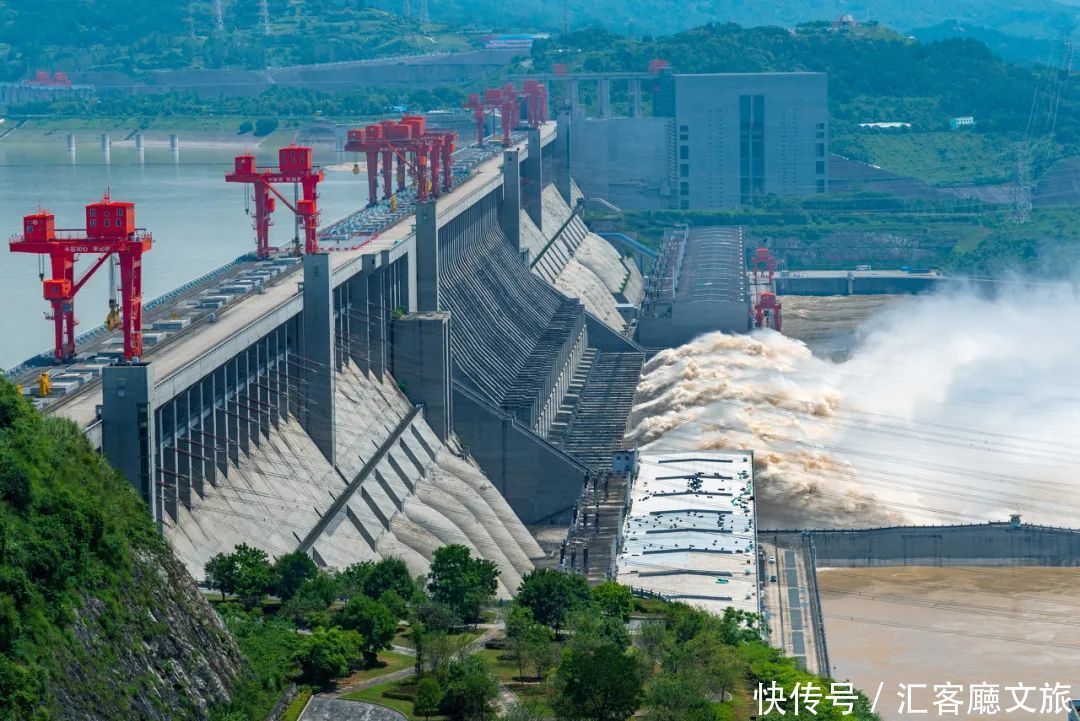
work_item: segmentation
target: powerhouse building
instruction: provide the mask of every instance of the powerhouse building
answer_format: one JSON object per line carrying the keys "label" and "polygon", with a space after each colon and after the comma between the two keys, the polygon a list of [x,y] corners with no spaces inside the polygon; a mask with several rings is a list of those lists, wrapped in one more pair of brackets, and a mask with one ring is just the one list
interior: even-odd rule
{"label": "powerhouse building", "polygon": [[599,83],[600,117],[588,117],[581,103],[575,102],[580,90],[570,88],[574,174],[586,195],[600,197],[624,209],[652,210],[667,209],[700,210],[749,205],[768,195],[796,197],[828,192],[828,132],[827,75],[822,73],[763,73],[673,74],[664,72],[652,81],[653,115],[643,116],[640,102],[631,103],[630,117],[619,117],[613,110],[611,85],[622,79],[597,76],[570,76],[565,82],[572,85],[590,82]]}

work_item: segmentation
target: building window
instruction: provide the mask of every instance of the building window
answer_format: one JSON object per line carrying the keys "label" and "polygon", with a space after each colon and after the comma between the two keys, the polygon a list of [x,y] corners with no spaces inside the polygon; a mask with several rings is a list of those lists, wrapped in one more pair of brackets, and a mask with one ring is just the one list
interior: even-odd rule
{"label": "building window", "polygon": [[678,130],[682,133],[687,133],[688,131],[688,126],[686,125],[680,125]]}
{"label": "building window", "polygon": [[822,159],[825,155],[825,143],[817,143],[815,147],[815,156]]}
{"label": "building window", "polygon": [[689,157],[689,149],[687,145],[681,145],[680,148],[680,160],[687,160]]}
{"label": "building window", "polygon": [[689,137],[687,133],[684,133],[680,134],[680,141],[686,143],[684,142],[688,142]]}
{"label": "building window", "polygon": [[816,175],[825,175],[825,161],[820,161],[816,161]]}
{"label": "building window", "polygon": [[689,182],[680,182],[680,194],[684,196],[689,196]]}
{"label": "building window", "polygon": [[740,203],[749,205],[755,198],[765,195],[765,140],[764,136],[765,116],[764,95],[743,95],[739,97],[740,115]]}
{"label": "building window", "polygon": [[685,200],[682,200],[680,204],[680,208],[684,210],[688,210],[689,208],[689,201],[684,199]]}
{"label": "building window", "polygon": [[826,193],[826,181],[823,179],[818,179],[816,182],[816,193]]}
{"label": "building window", "polygon": [[689,164],[682,164],[680,167],[680,177],[686,178],[689,177]]}

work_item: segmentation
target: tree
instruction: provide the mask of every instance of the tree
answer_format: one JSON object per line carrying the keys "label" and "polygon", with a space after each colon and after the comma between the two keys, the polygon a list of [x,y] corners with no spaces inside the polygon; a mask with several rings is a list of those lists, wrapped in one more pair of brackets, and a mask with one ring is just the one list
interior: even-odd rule
{"label": "tree", "polygon": [[344,598],[351,598],[359,593],[365,593],[364,586],[375,565],[372,561],[364,561],[347,566],[336,575],[340,595]]}
{"label": "tree", "polygon": [[570,644],[582,648],[595,647],[604,644],[611,644],[623,649],[630,645],[630,636],[625,623],[620,619],[596,614],[588,610],[579,610],[572,615],[567,623],[571,635]]}
{"label": "tree", "polygon": [[355,631],[336,628],[325,629],[319,628],[307,637],[294,659],[300,666],[303,678],[307,681],[322,687],[329,686],[334,679],[347,675],[350,670],[358,666],[362,659],[363,638]]}
{"label": "tree", "polygon": [[235,549],[233,554],[236,559],[236,591],[245,607],[251,608],[259,604],[272,586],[272,571],[268,555],[265,551],[241,543]]}
{"label": "tree", "polygon": [[272,572],[268,556],[263,550],[240,543],[231,554],[217,554],[204,565],[207,585],[220,591],[223,599],[227,593],[237,593],[245,607],[251,608],[258,604],[269,591],[272,585]]}
{"label": "tree", "polygon": [[419,606],[415,611],[415,620],[431,631],[451,632],[461,625],[462,621],[453,608],[445,604],[430,601]]}
{"label": "tree", "polygon": [[531,611],[528,607],[514,603],[508,614],[505,626],[505,635],[508,646],[519,670],[519,677],[524,678],[524,668],[526,660],[528,644],[528,634],[530,626],[535,624]]}
{"label": "tree", "polygon": [[410,600],[415,596],[416,586],[405,563],[397,558],[386,558],[373,565],[363,585],[363,593],[375,600],[388,591],[395,591],[402,599]]}
{"label": "tree", "polygon": [[414,702],[414,714],[422,716],[426,719],[438,712],[443,696],[442,690],[437,679],[428,675],[418,681]]}
{"label": "tree", "polygon": [[494,598],[499,572],[496,563],[484,559],[472,558],[468,547],[454,544],[442,547],[436,550],[430,567],[428,588],[434,601],[449,605],[466,621],[478,619],[481,605]]}
{"label": "tree", "polygon": [[273,568],[274,586],[277,596],[283,601],[288,601],[297,591],[303,582],[318,573],[319,569],[313,560],[302,550],[280,556],[275,562]]}
{"label": "tree", "polygon": [[338,585],[335,577],[323,571],[320,571],[301,584],[297,591],[284,605],[281,611],[283,616],[311,628],[330,624],[330,616],[328,609],[338,596]]}
{"label": "tree", "polygon": [[536,569],[524,577],[515,601],[530,608],[536,621],[551,627],[558,633],[571,614],[589,603],[592,597],[586,580],[583,576],[565,573],[549,569]]}
{"label": "tree", "polygon": [[525,657],[535,670],[538,680],[543,680],[549,670],[558,664],[561,656],[561,649],[555,642],[554,631],[545,625],[533,622],[527,629],[524,647]]}
{"label": "tree", "polygon": [[205,582],[209,588],[219,590],[224,601],[226,594],[235,593],[236,583],[236,560],[232,554],[218,553],[209,559],[204,566]]}
{"label": "tree", "polygon": [[619,619],[623,622],[627,621],[633,608],[633,597],[631,589],[613,581],[608,581],[598,585],[592,589],[593,600],[599,611],[606,616]]}
{"label": "tree", "polygon": [[358,631],[364,639],[363,649],[368,665],[373,662],[378,651],[390,647],[398,624],[384,605],[364,595],[356,595],[337,614],[338,623],[344,628]]}
{"label": "tree", "polygon": [[452,661],[443,668],[439,674],[443,697],[440,707],[443,712],[454,719],[468,719],[475,718],[483,721],[485,714],[490,713],[492,704],[498,693],[498,681],[479,656],[468,656],[462,659]]}
{"label": "tree", "polygon": [[556,674],[556,696],[552,706],[561,717],[599,721],[624,721],[636,712],[642,698],[644,675],[639,661],[614,644],[607,643],[591,648],[571,648],[567,650]]}

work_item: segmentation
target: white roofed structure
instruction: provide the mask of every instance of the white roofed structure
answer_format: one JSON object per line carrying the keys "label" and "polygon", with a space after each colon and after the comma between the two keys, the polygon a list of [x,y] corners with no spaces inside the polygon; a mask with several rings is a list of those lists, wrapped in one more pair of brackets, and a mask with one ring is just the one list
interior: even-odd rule
{"label": "white roofed structure", "polygon": [[720,614],[728,607],[760,613],[752,453],[744,452],[691,451],[676,453],[640,453],[622,533],[620,550],[616,562],[618,582],[675,601],[680,601]]}

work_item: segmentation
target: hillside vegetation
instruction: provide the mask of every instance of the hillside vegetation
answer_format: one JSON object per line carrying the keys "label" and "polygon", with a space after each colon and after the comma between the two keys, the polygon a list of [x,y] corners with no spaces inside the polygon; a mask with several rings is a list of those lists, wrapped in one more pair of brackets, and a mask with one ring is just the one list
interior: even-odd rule
{"label": "hillside vegetation", "polygon": [[[789,27],[805,21],[834,19],[838,12],[849,13],[862,22],[875,20],[907,31],[952,20],[979,26],[996,28],[999,32],[1021,37],[1052,37],[1059,27],[1071,27],[1077,16],[1077,8],[1051,0],[1027,0],[1021,3],[1010,0],[956,0],[947,4],[931,0],[900,2],[893,0],[852,0],[839,4],[834,0],[754,0],[693,0],[686,2],[671,0],[567,0],[566,7],[572,27],[598,25],[624,33],[632,22],[637,34],[665,34],[712,22],[733,22],[745,25],[776,25]],[[442,0],[432,4],[432,13],[440,20],[499,26],[526,24],[549,30],[561,30],[563,19],[561,8],[529,3],[506,5],[490,0]],[[400,7],[401,0],[388,0],[388,7]]]}
{"label": "hillside vegetation", "polygon": [[43,721],[47,719],[206,719],[212,707],[225,702],[243,671],[239,652],[225,629],[169,551],[130,486],[93,451],[80,431],[71,423],[39,415],[4,381],[0,381],[0,718],[4,721]]}
{"label": "hillside vegetation", "polygon": [[0,80],[22,79],[37,70],[144,72],[148,70],[228,67],[261,68],[270,65],[307,64],[469,48],[467,40],[440,26],[421,26],[359,0],[268,0],[270,34],[264,34],[257,0],[222,0],[224,28],[218,29],[210,0],[71,0],[5,0],[0,7]]}

